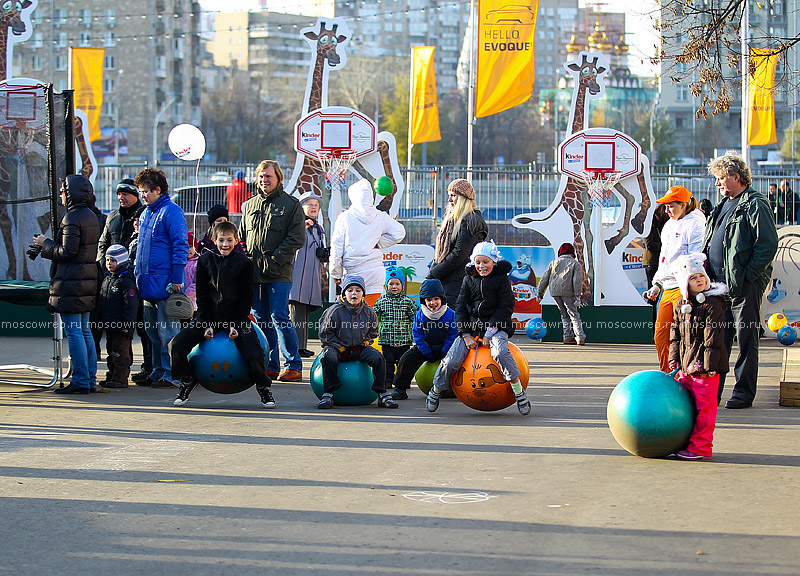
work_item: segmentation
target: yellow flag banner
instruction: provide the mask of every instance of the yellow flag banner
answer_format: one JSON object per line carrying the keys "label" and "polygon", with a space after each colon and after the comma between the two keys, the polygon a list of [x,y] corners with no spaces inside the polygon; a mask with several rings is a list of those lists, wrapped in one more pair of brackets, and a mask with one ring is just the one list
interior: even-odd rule
{"label": "yellow flag banner", "polygon": [[749,93],[748,140],[749,145],[762,145],[777,143],[777,133],[775,121],[775,105],[774,100],[775,76],[779,52],[774,50],[751,48],[750,55],[751,69]]}
{"label": "yellow flag banner", "polygon": [[434,47],[426,46],[412,48],[413,72],[411,134],[412,144],[437,141],[441,140],[437,91],[436,86],[434,59]]}
{"label": "yellow flag banner", "polygon": [[90,140],[94,141],[101,137],[100,120],[103,98],[103,71],[104,49],[92,48],[71,48],[71,85],[74,92],[74,108],[83,110],[87,116]]}
{"label": "yellow flag banner", "polygon": [[528,0],[530,4],[509,4],[507,0],[479,0],[478,21],[477,73],[476,78],[475,117],[483,117],[495,114],[526,102],[531,96],[534,80],[534,45],[538,0]]}

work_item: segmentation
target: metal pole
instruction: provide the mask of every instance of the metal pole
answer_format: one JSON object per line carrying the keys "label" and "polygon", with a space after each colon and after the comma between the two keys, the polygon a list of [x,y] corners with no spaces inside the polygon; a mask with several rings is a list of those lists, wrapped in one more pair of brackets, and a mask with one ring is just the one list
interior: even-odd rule
{"label": "metal pole", "polygon": [[175,101],[174,95],[163,108],[156,115],[154,122],[153,128],[152,151],[152,165],[157,167],[158,163],[158,127],[167,111]]}
{"label": "metal pole", "polygon": [[470,28],[469,51],[469,73],[468,96],[468,146],[467,169],[467,180],[471,183],[472,179],[473,157],[473,128],[475,123],[474,108],[475,56],[475,33],[474,0],[470,0],[470,11],[469,16]]}
{"label": "metal pole", "polygon": [[741,27],[742,71],[741,117],[741,138],[742,156],[747,165],[750,166],[750,151],[748,139],[749,99],[749,49],[748,45],[749,29],[749,0],[744,0]]}

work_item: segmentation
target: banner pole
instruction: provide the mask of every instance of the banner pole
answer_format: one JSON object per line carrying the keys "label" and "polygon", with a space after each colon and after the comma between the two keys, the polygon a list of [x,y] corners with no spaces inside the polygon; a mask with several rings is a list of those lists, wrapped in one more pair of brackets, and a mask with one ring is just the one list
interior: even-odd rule
{"label": "banner pole", "polygon": [[415,48],[411,47],[409,91],[409,108],[408,131],[407,167],[406,184],[406,188],[408,191],[411,187],[412,146],[412,126],[413,118],[414,96],[415,92],[414,79]]}
{"label": "banner pole", "polygon": [[468,135],[467,180],[472,183],[473,155],[473,128],[475,123],[474,110],[475,59],[475,20],[474,16],[475,0],[470,0],[470,15],[469,64],[468,103],[468,118],[467,137]]}
{"label": "banner pole", "polygon": [[749,126],[750,105],[749,96],[749,48],[748,44],[749,28],[749,4],[748,0],[744,0],[741,27],[742,65],[742,83],[741,106],[741,134],[742,156],[746,164],[750,167]]}

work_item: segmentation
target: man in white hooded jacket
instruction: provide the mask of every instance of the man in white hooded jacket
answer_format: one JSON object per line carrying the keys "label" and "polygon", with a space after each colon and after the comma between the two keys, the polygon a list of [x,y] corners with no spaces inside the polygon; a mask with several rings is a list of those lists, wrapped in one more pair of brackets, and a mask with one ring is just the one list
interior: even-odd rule
{"label": "man in white hooded jacket", "polygon": [[363,277],[366,285],[366,300],[372,307],[382,293],[385,280],[385,273],[382,251],[402,241],[406,233],[403,225],[375,207],[374,193],[369,182],[362,179],[349,187],[348,194],[351,206],[337,217],[333,227],[330,248],[330,275],[338,285],[346,274],[355,274]]}

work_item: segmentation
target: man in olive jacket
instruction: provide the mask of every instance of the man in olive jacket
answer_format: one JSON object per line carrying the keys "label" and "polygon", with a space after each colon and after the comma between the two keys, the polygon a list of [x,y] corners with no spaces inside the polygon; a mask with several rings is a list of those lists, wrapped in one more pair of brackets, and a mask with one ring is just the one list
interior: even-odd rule
{"label": "man in olive jacket", "polygon": [[[293,279],[293,265],[296,252],[304,245],[306,236],[304,213],[297,199],[287,194],[282,186],[283,174],[277,161],[263,160],[257,168],[256,179],[259,193],[246,201],[242,206],[242,218],[239,229],[239,236],[254,264],[254,289],[253,308],[256,319],[264,331],[270,347],[270,357],[267,368],[268,376],[283,381],[299,381],[302,376],[302,363],[297,335],[289,315],[289,296]],[[284,370],[278,374],[280,366],[279,348],[284,360]]]}
{"label": "man in olive jacket", "polygon": [[[726,314],[726,346],[730,354],[735,333],[738,341],[739,351],[734,370],[736,380],[732,394],[725,407],[731,409],[749,408],[755,398],[758,372],[758,355],[762,297],[771,277],[773,259],[777,251],[778,238],[768,199],[751,187],[752,178],[749,168],[740,156],[731,151],[709,163],[708,171],[716,180],[716,184],[724,198],[715,208],[706,224],[703,251],[707,254],[712,280],[723,282],[727,285],[729,293]],[[720,400],[725,380],[721,374],[718,396]]]}

